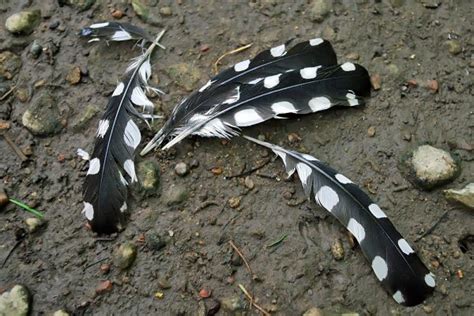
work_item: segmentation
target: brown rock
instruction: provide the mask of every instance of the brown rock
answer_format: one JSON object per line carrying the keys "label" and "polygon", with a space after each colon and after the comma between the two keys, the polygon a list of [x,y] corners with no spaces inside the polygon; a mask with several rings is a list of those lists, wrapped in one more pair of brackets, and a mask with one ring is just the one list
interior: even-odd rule
{"label": "brown rock", "polygon": [[76,66],[74,66],[68,73],[66,77],[66,80],[72,85],[78,84],[81,80],[81,72],[80,67]]}
{"label": "brown rock", "polygon": [[239,197],[231,197],[228,201],[229,206],[234,209],[239,207],[240,206],[241,198]]}
{"label": "brown rock", "polygon": [[368,129],[367,133],[369,137],[374,137],[376,133],[375,127],[374,126],[370,126]]}
{"label": "brown rock", "polygon": [[112,290],[113,286],[112,282],[108,280],[104,281],[101,281],[95,290],[97,294],[102,294],[108,292],[109,292]]}
{"label": "brown rock", "polygon": [[378,91],[381,87],[381,78],[379,74],[375,74],[370,77],[371,84],[374,90]]}

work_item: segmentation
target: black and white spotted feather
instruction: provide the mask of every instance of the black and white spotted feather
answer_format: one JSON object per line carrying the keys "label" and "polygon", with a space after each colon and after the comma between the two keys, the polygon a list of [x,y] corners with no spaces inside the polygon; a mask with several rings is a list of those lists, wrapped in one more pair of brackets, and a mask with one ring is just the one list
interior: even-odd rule
{"label": "black and white spotted feather", "polygon": [[361,66],[351,63],[337,64],[336,56],[329,42],[318,38],[300,43],[289,49],[284,44],[262,52],[253,59],[240,62],[219,74],[176,106],[167,122],[142,151],[141,154],[145,154],[152,149],[161,145],[168,140],[163,149],[169,148],[191,134],[209,137],[229,138],[239,133],[239,128],[254,125],[273,118],[284,118],[297,114],[305,114],[324,110],[337,105],[348,106],[363,105],[363,97],[370,93],[370,83],[367,71]]}
{"label": "black and white spotted feather", "polygon": [[161,36],[163,31],[152,45],[140,56],[134,59],[127,69],[123,81],[118,84],[109,100],[106,111],[100,121],[96,135],[94,151],[90,157],[83,150],[77,151],[81,156],[89,159],[89,165],[83,189],[84,204],[83,213],[89,222],[93,231],[107,234],[121,230],[124,220],[124,213],[127,209],[127,201],[128,185],[137,181],[134,160],[135,151],[141,140],[141,132],[132,117],[144,120],[151,117],[154,105],[145,95],[145,91],[148,87],[147,82],[151,74],[150,55]]}
{"label": "black and white spotted feather", "polygon": [[96,23],[82,29],[79,33],[80,37],[89,38],[89,42],[100,41],[100,40],[113,41],[141,40],[144,40],[152,43],[153,39],[148,32],[143,29],[128,23],[108,22],[99,22],[101,23]]}
{"label": "black and white spotted feather", "polygon": [[421,303],[433,292],[435,285],[434,275],[427,268],[405,239],[399,233],[378,205],[373,202],[361,189],[348,178],[309,155],[287,150],[278,146],[249,137],[244,135],[247,139],[271,149],[283,160],[287,172],[290,176],[296,171],[300,179],[306,195],[328,211],[334,216],[348,229],[357,240],[363,253],[370,263],[377,278],[397,303],[407,306],[413,306]]}

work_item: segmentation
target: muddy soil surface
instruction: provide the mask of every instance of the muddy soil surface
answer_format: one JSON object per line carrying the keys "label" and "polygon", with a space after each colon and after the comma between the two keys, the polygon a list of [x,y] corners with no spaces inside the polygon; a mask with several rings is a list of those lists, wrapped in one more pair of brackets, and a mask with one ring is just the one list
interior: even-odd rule
{"label": "muddy soil surface", "polygon": [[[15,85],[15,90],[0,101],[2,120],[9,123],[8,136],[29,158],[23,163],[2,137],[0,143],[0,178],[6,193],[45,212],[47,225],[25,237],[0,271],[0,287],[3,291],[18,283],[26,285],[32,294],[32,315],[50,315],[61,308],[77,315],[203,315],[221,302],[220,315],[257,315],[238,285],[242,284],[262,307],[276,315],[300,315],[314,306],[331,311],[346,311],[369,315],[472,315],[474,298],[474,218],[471,210],[446,202],[442,189],[462,187],[473,180],[473,23],[474,9],[471,1],[307,1],[148,1],[148,23],[139,17],[127,1],[96,1],[85,10],[51,1],[3,1],[0,8],[0,49],[18,55],[22,63],[10,79],[2,82],[4,93]],[[153,98],[160,114],[166,115],[192,89],[200,88],[213,74],[212,66],[219,56],[245,44],[254,43],[250,49],[224,58],[220,67],[226,67],[293,38],[303,40],[321,36],[331,41],[341,61],[356,61],[381,77],[381,88],[373,93],[365,107],[333,110],[286,121],[271,121],[245,130],[250,136],[262,135],[271,142],[311,154],[332,165],[370,193],[436,276],[437,290],[424,304],[408,309],[397,304],[381,287],[358,247],[353,247],[344,228],[322,209],[306,199],[297,178],[286,179],[281,163],[269,152],[238,137],[226,142],[217,139],[189,138],[167,153],[157,152],[137,160],[158,162],[160,171],[158,188],[150,194],[137,187],[132,191],[130,219],[124,231],[110,238],[98,238],[86,228],[82,210],[82,186],[87,165],[74,154],[78,147],[91,151],[97,124],[110,95],[130,59],[141,52],[131,43],[88,43],[77,36],[79,29],[96,21],[112,20],[123,11],[122,21],[131,22],[155,34],[166,26],[168,30],[162,42],[168,48],[153,54],[153,84],[168,92],[163,98]],[[407,151],[425,143],[447,150],[459,158],[462,172],[452,183],[428,192],[411,185],[399,170],[399,161]],[[49,136],[34,136],[21,124],[24,112],[45,93],[53,96],[59,127]],[[2,261],[17,242],[15,235],[26,229],[25,219],[32,216],[10,204],[1,211],[0,245]],[[11,35],[3,26],[8,15],[33,8],[41,9],[41,21],[30,35]],[[137,244],[137,259],[127,271],[121,271],[113,262],[114,253],[125,241]],[[230,239],[243,252],[255,276],[251,274],[229,245]],[[330,248],[339,239],[344,247],[343,259],[336,260]],[[182,161],[192,167],[186,176],[177,176],[173,166]],[[110,280],[113,288],[97,295],[96,289],[101,281]],[[44,48],[36,59],[31,52],[34,40]],[[266,164],[248,175],[226,178]],[[210,298],[200,299],[201,288],[211,292]],[[446,213],[445,217],[424,238],[420,238]],[[146,141],[154,134],[144,128]],[[104,272],[103,264],[111,264],[109,273]],[[183,195],[171,196],[178,190]]]}

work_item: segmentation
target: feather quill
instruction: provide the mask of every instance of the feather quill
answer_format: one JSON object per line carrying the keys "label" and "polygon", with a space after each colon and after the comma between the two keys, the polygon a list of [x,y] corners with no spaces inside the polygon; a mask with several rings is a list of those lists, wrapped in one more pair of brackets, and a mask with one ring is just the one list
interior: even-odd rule
{"label": "feather quill", "polygon": [[435,285],[434,275],[427,268],[405,239],[399,233],[385,214],[361,189],[348,178],[309,155],[287,150],[281,147],[246,136],[246,139],[271,149],[283,160],[287,172],[290,176],[296,171],[300,179],[306,195],[337,218],[339,222],[347,228],[357,240],[363,253],[370,263],[375,275],[382,285],[397,303],[407,306],[412,306],[420,304],[433,292]]}
{"label": "feather quill", "polygon": [[193,134],[202,136],[228,138],[239,134],[239,128],[254,125],[272,118],[285,118],[291,115],[312,113],[338,105],[356,106],[364,104],[363,97],[370,93],[370,81],[367,71],[361,66],[351,63],[337,64],[336,56],[329,42],[321,39],[314,39],[309,41],[300,43],[287,50],[286,45],[281,45],[262,52],[253,59],[240,62],[215,77],[175,107],[169,119],[142,151],[142,155],[159,146],[167,139],[172,138],[162,149],[168,149],[189,135]]}
{"label": "feather quill", "polygon": [[[153,104],[146,96],[143,90],[147,88],[147,82],[151,74],[150,55],[165,31],[163,31],[142,55],[132,60],[126,71],[123,81],[119,83],[110,98],[105,112],[99,123],[94,150],[90,157],[80,150],[79,154],[83,157],[90,158],[89,165],[83,189],[84,204],[83,213],[89,222],[94,232],[109,234],[121,230],[125,218],[124,213],[127,208],[127,201],[128,185],[137,181],[134,160],[135,151],[141,140],[141,133],[132,116],[143,120],[153,112]],[[145,114],[139,112],[136,107],[141,108]]]}

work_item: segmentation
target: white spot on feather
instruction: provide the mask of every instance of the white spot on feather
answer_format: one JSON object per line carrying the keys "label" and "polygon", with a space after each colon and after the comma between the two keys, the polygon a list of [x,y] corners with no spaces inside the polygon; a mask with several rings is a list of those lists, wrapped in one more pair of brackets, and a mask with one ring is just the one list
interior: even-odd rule
{"label": "white spot on feather", "polygon": [[103,138],[107,132],[109,127],[109,123],[110,123],[108,119],[104,119],[106,120],[100,120],[99,122],[99,126],[97,132],[97,137]]}
{"label": "white spot on feather", "polygon": [[298,111],[294,106],[293,104],[287,101],[280,101],[282,102],[277,102],[272,104],[271,107],[272,111],[276,114],[282,114],[293,113],[297,113]]}
{"label": "white spot on feather", "polygon": [[236,72],[240,72],[245,70],[248,69],[248,68],[250,64],[250,60],[244,60],[234,65],[234,69]]}
{"label": "white spot on feather", "polygon": [[434,276],[430,271],[430,273],[425,275],[424,280],[427,285],[431,287],[435,287],[436,283],[434,277]]}
{"label": "white spot on feather", "polygon": [[198,92],[202,92],[212,85],[213,82],[215,82],[210,80],[198,90],[200,91]]}
{"label": "white spot on feather", "polygon": [[384,280],[387,276],[388,272],[388,267],[386,262],[383,258],[379,256],[375,256],[372,262],[372,268],[375,274],[379,281],[380,281]]}
{"label": "white spot on feather", "polygon": [[354,218],[350,218],[349,222],[348,223],[347,228],[357,240],[360,243],[364,240],[365,236],[365,230],[363,226],[356,220]]}
{"label": "white spot on feather", "polygon": [[264,79],[264,87],[268,89],[270,89],[278,85],[280,81],[279,80],[279,76],[280,78],[281,74],[279,74],[275,75],[269,76]]}
{"label": "white spot on feather", "polygon": [[140,143],[141,139],[141,135],[138,127],[132,119],[129,119],[125,128],[124,135],[124,141],[126,144],[134,149],[136,149]]}
{"label": "white spot on feather", "polygon": [[84,214],[88,221],[89,219],[89,221],[93,220],[94,212],[93,205],[89,203],[84,201],[84,203],[83,201],[84,207],[81,213]]}
{"label": "white spot on feather", "polygon": [[88,160],[86,161],[90,160],[90,156],[89,153],[84,150],[80,148],[78,148],[76,152],[78,156],[82,158],[84,160]]}
{"label": "white spot on feather", "polygon": [[342,70],[346,71],[346,72],[350,71],[354,71],[356,68],[354,64],[350,62],[347,62],[341,65]]}
{"label": "white spot on feather", "polygon": [[94,29],[98,28],[107,27],[109,24],[109,22],[104,22],[102,23],[96,23],[89,26],[90,28]]}
{"label": "white spot on feather", "polygon": [[89,164],[89,168],[86,175],[94,175],[99,173],[100,169],[100,161],[98,158],[94,158],[90,160]]}
{"label": "white spot on feather", "polygon": [[314,112],[321,111],[327,109],[331,107],[331,103],[329,99],[326,97],[315,97],[310,100],[308,104],[312,111]]}
{"label": "white spot on feather", "polygon": [[256,79],[249,81],[248,84],[254,85],[262,81],[264,78],[256,78]]}
{"label": "white spot on feather", "polygon": [[392,297],[393,297],[393,298],[397,303],[401,304],[405,302],[405,300],[401,292],[399,290],[395,292]]}
{"label": "white spot on feather", "polygon": [[353,183],[352,181],[343,175],[341,174],[336,174],[335,177],[340,183],[345,184]]}
{"label": "white spot on feather", "polygon": [[324,42],[324,40],[320,38],[313,38],[315,39],[311,39],[309,42],[310,46],[315,46],[319,45]]}
{"label": "white spot on feather", "polygon": [[222,102],[224,104],[232,104],[236,102],[240,99],[240,86],[238,86],[233,90],[234,94],[229,97],[229,98]]}
{"label": "white spot on feather", "polygon": [[300,154],[306,159],[312,161],[319,161],[318,159],[310,155],[306,154]]}
{"label": "white spot on feather", "polygon": [[414,251],[405,239],[402,238],[398,240],[398,245],[399,247],[404,253],[408,255],[412,253],[414,253]]}
{"label": "white spot on feather", "polygon": [[258,113],[255,109],[246,109],[238,111],[234,115],[234,119],[237,125],[242,127],[254,125],[263,122],[264,120]]}
{"label": "white spot on feather", "polygon": [[131,97],[131,101],[136,105],[138,106],[139,105],[146,107],[153,107],[153,103],[147,98],[142,88],[138,86],[133,89]]}
{"label": "white spot on feather", "polygon": [[296,166],[297,171],[300,179],[303,184],[303,186],[305,189],[308,184],[308,179],[309,179],[312,172],[311,168],[307,165],[304,163],[298,163]]}
{"label": "white spot on feather", "polygon": [[112,95],[112,96],[116,96],[122,94],[123,90],[124,90],[124,86],[123,82],[120,82],[115,89]]}
{"label": "white spot on feather", "polygon": [[123,175],[119,170],[119,176],[121,183],[125,186],[129,185],[128,184],[127,180],[123,177]]}
{"label": "white spot on feather", "polygon": [[386,215],[380,208],[377,204],[372,203],[372,204],[369,205],[368,208],[373,215],[374,216],[377,218],[384,218],[388,217]]}
{"label": "white spot on feather", "polygon": [[317,70],[323,66],[316,66],[314,67],[307,67],[300,70],[300,74],[303,79],[312,79],[316,78],[317,74]]}
{"label": "white spot on feather", "polygon": [[123,167],[124,169],[127,173],[131,180],[130,182],[132,183],[137,181],[138,180],[135,172],[135,168],[134,163],[131,159],[127,159],[124,163]]}
{"label": "white spot on feather", "polygon": [[359,105],[359,100],[357,99],[355,94],[351,92],[352,93],[347,93],[346,96],[348,102],[350,106],[354,106]]}
{"label": "white spot on feather", "polygon": [[141,79],[145,82],[147,82],[151,75],[151,65],[149,61],[149,59],[148,59],[144,61],[140,67],[139,72]]}
{"label": "white spot on feather", "polygon": [[278,57],[282,56],[286,53],[286,49],[284,44],[277,46],[270,49],[270,52],[273,57]]}
{"label": "white spot on feather", "polygon": [[117,31],[112,35],[111,40],[118,41],[124,41],[132,39],[132,37],[128,32],[121,30],[119,31]]}
{"label": "white spot on feather", "polygon": [[121,205],[120,210],[122,213],[126,211],[128,207],[126,202],[124,202],[122,206]]}
{"label": "white spot on feather", "polygon": [[322,186],[318,191],[315,196],[315,198],[316,202],[330,212],[332,212],[333,208],[337,205],[339,201],[339,197],[336,191],[328,186]]}

